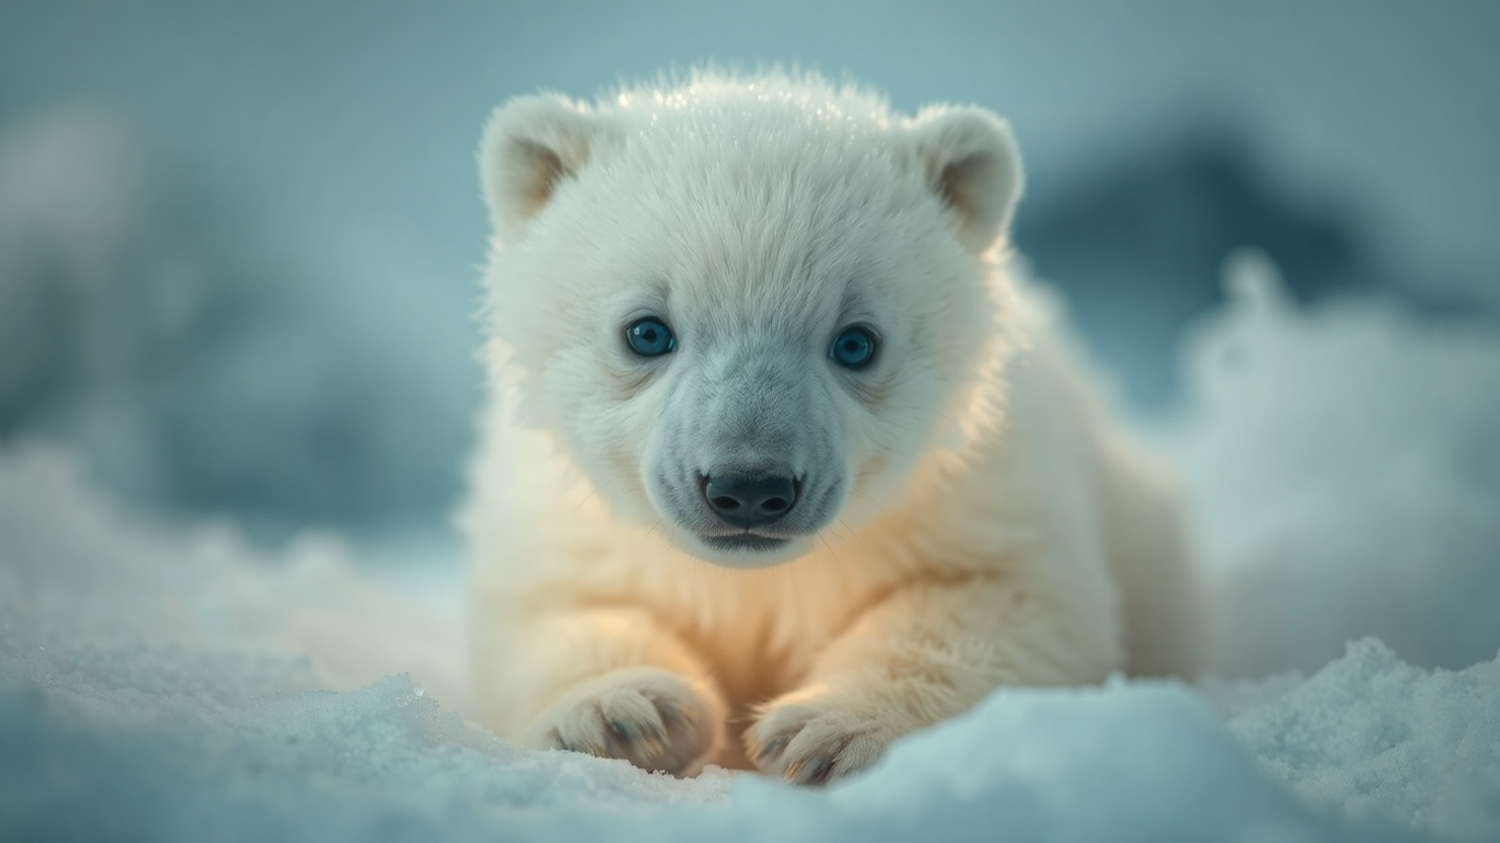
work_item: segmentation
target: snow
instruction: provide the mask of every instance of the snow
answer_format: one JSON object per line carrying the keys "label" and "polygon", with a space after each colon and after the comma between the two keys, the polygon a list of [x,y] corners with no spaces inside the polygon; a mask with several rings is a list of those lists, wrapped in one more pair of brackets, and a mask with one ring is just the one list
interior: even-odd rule
{"label": "snow", "polygon": [[1233,304],[1200,329],[1185,358],[1190,401],[1160,441],[1181,467],[1209,591],[1218,678],[1195,682],[1114,680],[1100,688],[1000,690],[969,713],[899,742],[873,771],[823,791],[797,790],[756,776],[712,770],[692,781],[649,775],[618,762],[512,748],[465,720],[463,572],[450,545],[413,543],[386,549],[409,564],[370,560],[332,535],[307,535],[277,552],[251,545],[230,524],[162,522],[123,508],[97,491],[69,450],[36,441],[0,450],[0,839],[125,840],[828,840],[972,839],[1173,841],[1500,840],[1500,470],[1500,336],[1418,320],[1374,301],[1349,301],[1300,312],[1280,298],[1272,269],[1252,254],[1232,263]]}
{"label": "snow", "polygon": [[1222,672],[1250,676],[1284,668],[1313,669],[1339,654],[1350,634],[1376,634],[1415,663],[1457,668],[1493,657],[1500,644],[1500,396],[1500,338],[1476,324],[1420,319],[1377,300],[1338,301],[1313,316],[1299,314],[1282,294],[1265,257],[1248,252],[1231,259],[1226,270],[1235,305],[1200,327],[1184,357],[1190,403],[1166,445],[1182,468],[1203,559],[1211,572],[1220,610],[1215,663]]}
{"label": "snow", "polygon": [[[23,434],[65,438],[87,459],[90,474],[130,501],[170,509],[232,513],[261,537],[311,523],[366,526],[423,517],[435,523],[458,492],[455,466],[466,446],[479,375],[464,362],[478,342],[466,320],[467,299],[433,318],[430,296],[397,296],[366,266],[328,266],[329,256],[355,254],[382,264],[385,272],[409,272],[368,246],[293,255],[266,230],[267,209],[198,183],[175,159],[147,149],[128,121],[100,106],[70,104],[0,127],[0,440]],[[343,284],[358,282],[360,307]]]}
{"label": "snow", "polygon": [[1491,839],[1500,832],[1500,716],[1495,712],[1500,696],[1500,663],[1491,660],[1457,672],[1430,672],[1405,663],[1376,639],[1368,638],[1350,644],[1346,655],[1263,704],[1237,704],[1226,725],[1260,762],[1262,769],[1310,804],[1339,805],[1352,815],[1388,817],[1443,839]]}

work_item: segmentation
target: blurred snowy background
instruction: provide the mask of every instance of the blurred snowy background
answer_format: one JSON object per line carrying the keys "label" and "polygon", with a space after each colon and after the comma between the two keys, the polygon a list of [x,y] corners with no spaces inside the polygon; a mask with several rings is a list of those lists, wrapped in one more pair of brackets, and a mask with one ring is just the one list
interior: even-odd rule
{"label": "blurred snowy background", "polygon": [[612,83],[711,58],[729,66],[795,62],[868,82],[908,112],[936,99],[979,102],[1013,120],[1031,173],[1016,238],[1038,272],[1068,292],[1079,325],[1139,409],[1160,410],[1174,401],[1176,346],[1184,328],[1221,301],[1220,264],[1234,247],[1266,248],[1300,302],[1373,291],[1444,319],[1493,314],[1500,303],[1500,171],[1491,148],[1500,124],[1500,13],[1492,4],[1322,3],[714,4],[207,2],[200,0],[0,2],[0,437],[57,437],[83,448],[93,475],[134,503],[175,511],[229,514],[274,539],[314,524],[354,531],[437,523],[455,496],[476,395],[472,309],[484,232],[471,154],[486,111],[511,96],[545,87],[587,97]]}
{"label": "blurred snowy background", "polygon": [[[1482,2],[1008,3],[257,3],[216,0],[0,0],[0,839],[376,839],[593,836],[900,839],[912,830],[1015,839],[1500,839],[1500,163],[1500,5]],[[912,742],[868,779],[827,795],[791,794],[753,780],[659,781],[603,762],[519,753],[464,724],[462,607],[456,542],[447,526],[479,391],[472,312],[485,231],[471,153],[489,108],[542,87],[588,97],[613,82],[710,59],[731,66],[792,62],[883,89],[902,111],[936,100],[979,102],[1012,120],[1030,170],[1015,239],[1038,275],[1065,291],[1074,321],[1133,412],[1182,470],[1210,592],[1215,672],[1230,677],[1321,671],[1252,685],[1117,685],[1099,692],[1001,695],[970,718]]]}

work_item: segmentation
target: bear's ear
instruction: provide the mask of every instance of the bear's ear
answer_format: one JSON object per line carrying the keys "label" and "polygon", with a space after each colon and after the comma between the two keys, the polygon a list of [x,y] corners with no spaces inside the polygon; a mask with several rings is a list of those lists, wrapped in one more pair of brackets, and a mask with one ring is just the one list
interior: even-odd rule
{"label": "bear's ear", "polygon": [[931,187],[955,212],[959,225],[958,235],[962,244],[973,253],[982,253],[1008,232],[1013,210],[1022,192],[1023,176],[1019,153],[1008,124],[991,112],[982,108],[939,106],[920,111],[912,126],[918,152]]}
{"label": "bear's ear", "polygon": [[478,155],[481,184],[494,229],[505,243],[520,239],[529,220],[545,207],[563,179],[575,177],[605,139],[615,133],[614,123],[558,95],[536,95],[516,98],[494,111],[483,133]]}

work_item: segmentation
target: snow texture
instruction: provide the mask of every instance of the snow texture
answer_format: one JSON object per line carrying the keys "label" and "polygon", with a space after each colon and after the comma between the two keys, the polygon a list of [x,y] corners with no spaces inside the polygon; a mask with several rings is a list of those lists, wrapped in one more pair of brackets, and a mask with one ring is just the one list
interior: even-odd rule
{"label": "snow texture", "polygon": [[277,554],[254,549],[228,525],[168,526],[118,509],[94,490],[69,453],[37,443],[0,452],[0,840],[762,840],[1263,841],[1500,840],[1500,535],[1500,337],[1432,327],[1366,300],[1300,313],[1282,300],[1265,261],[1245,255],[1232,268],[1234,304],[1199,333],[1186,359],[1192,402],[1161,443],[1181,463],[1216,620],[1216,668],[1233,677],[1301,667],[1317,672],[1194,684],[1116,680],[1096,689],[1000,690],[970,713],[899,742],[873,771],[825,790],[797,790],[754,775],[712,770],[692,781],[645,774],[621,762],[514,749],[466,721],[461,568],[439,550],[404,548],[417,564],[398,569],[358,563],[335,536],[308,536]]}

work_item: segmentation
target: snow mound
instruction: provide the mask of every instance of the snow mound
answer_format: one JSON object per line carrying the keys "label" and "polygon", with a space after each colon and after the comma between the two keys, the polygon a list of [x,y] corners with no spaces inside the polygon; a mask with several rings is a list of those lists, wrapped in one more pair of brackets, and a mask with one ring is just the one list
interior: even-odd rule
{"label": "snow mound", "polygon": [[67,452],[40,446],[0,450],[0,840],[766,840],[1265,841],[1500,840],[1500,579],[1494,554],[1500,511],[1500,337],[1437,331],[1374,305],[1355,304],[1306,315],[1279,301],[1269,269],[1252,261],[1239,264],[1236,304],[1200,335],[1192,355],[1194,402],[1166,443],[1182,465],[1211,586],[1220,668],[1231,675],[1309,665],[1320,670],[1246,682],[1112,682],[1094,689],[1001,689],[969,713],[900,741],[872,771],[826,790],[797,790],[757,776],[712,770],[692,781],[649,775],[620,762],[513,748],[465,721],[463,587],[460,568],[439,551],[408,547],[405,569],[363,565],[333,536],[308,536],[276,554],[249,546],[227,525],[160,525],[120,511],[92,490]]}
{"label": "snow mound", "polygon": [[35,644],[11,625],[0,644],[0,819],[9,839],[296,840],[520,839],[719,840],[972,840],[1279,841],[1489,839],[1500,830],[1500,713],[1491,702],[1500,688],[1500,660],[1455,674],[1411,668],[1371,641],[1310,679],[1279,691],[1217,689],[1239,708],[1225,723],[1201,695],[1182,684],[1115,681],[1099,689],[1017,690],[997,693],[974,711],[902,741],[869,774],[823,792],[794,789],[759,777],[713,770],[694,780],[678,780],[578,754],[519,750],[468,724],[402,675],[348,692],[277,690],[307,684],[306,661],[167,647]]}
{"label": "snow mound", "polygon": [[1225,674],[1252,676],[1290,668],[1312,671],[1339,654],[1350,638],[1377,635],[1409,661],[1457,669],[1493,657],[1500,646],[1500,393],[1500,335],[1482,325],[1421,318],[1381,300],[1338,300],[1310,313],[1297,310],[1283,293],[1274,269],[1262,255],[1246,252],[1228,263],[1231,307],[1199,327],[1184,357],[1189,405],[1165,444],[1181,468],[1194,530],[1217,610],[1214,665]]}
{"label": "snow mound", "polygon": [[134,521],[85,484],[80,467],[68,453],[52,447],[32,446],[0,452],[0,618],[44,644],[139,642],[147,646],[173,644],[302,660],[303,681],[280,688],[349,690],[390,674],[409,672],[453,706],[463,706],[464,663],[462,599],[454,565],[421,556],[445,552],[417,547],[419,573],[400,582],[387,582],[356,566],[350,549],[333,535],[306,534],[277,555],[253,548],[227,523],[205,523],[186,528]]}
{"label": "snow mound", "polygon": [[1350,816],[1385,816],[1441,839],[1500,839],[1500,683],[1500,658],[1456,672],[1423,670],[1404,663],[1390,649],[1372,638],[1349,644],[1346,654],[1309,678],[1257,703],[1229,703],[1228,727],[1273,778],[1285,783],[1308,804],[1340,806]]}

